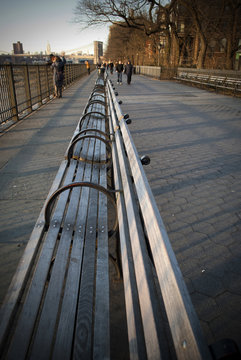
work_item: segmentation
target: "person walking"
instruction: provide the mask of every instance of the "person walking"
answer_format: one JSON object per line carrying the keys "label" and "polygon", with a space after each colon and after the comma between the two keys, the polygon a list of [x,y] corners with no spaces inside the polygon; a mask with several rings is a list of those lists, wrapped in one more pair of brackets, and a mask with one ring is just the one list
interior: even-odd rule
{"label": "person walking", "polygon": [[119,62],[116,66],[117,78],[117,84],[120,84],[121,86],[122,82],[122,75],[124,68],[124,66],[122,62],[120,60]]}
{"label": "person walking", "polygon": [[133,71],[133,65],[132,65],[130,60],[129,59],[125,67],[125,72],[127,76],[127,84],[130,85],[131,81],[131,79]]}
{"label": "person walking", "polygon": [[90,75],[90,65],[88,61],[85,62],[88,75]]}
{"label": "person walking", "polygon": [[110,61],[109,64],[110,73],[113,74],[113,71],[114,65],[112,61]]}
{"label": "person walking", "polygon": [[66,62],[65,58],[63,56],[62,60],[59,56],[54,56],[52,62],[53,60],[52,66],[51,64],[53,71],[53,79],[55,91],[55,97],[62,98],[62,89],[64,78],[64,66]]}

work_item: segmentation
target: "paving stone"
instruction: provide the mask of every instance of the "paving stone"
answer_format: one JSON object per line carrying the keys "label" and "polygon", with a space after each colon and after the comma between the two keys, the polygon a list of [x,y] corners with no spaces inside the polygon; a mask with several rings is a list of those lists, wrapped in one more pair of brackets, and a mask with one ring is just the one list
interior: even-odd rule
{"label": "paving stone", "polygon": [[222,280],[207,271],[202,271],[201,275],[197,278],[192,279],[193,287],[194,285],[195,290],[210,297],[214,298],[218,295],[222,293],[223,293],[223,285]]}
{"label": "paving stone", "polygon": [[195,292],[191,294],[191,298],[194,304],[195,304],[195,308],[199,317],[204,321],[209,322],[215,319],[219,316],[220,316],[220,309],[217,304],[215,300],[213,298],[197,292]]}

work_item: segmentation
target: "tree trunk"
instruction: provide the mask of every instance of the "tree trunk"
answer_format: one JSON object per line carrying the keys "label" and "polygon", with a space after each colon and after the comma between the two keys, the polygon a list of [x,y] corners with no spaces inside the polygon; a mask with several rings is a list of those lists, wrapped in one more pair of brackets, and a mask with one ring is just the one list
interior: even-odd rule
{"label": "tree trunk", "polygon": [[233,8],[232,11],[232,17],[231,15],[232,20],[231,21],[231,25],[227,35],[227,44],[226,55],[226,59],[225,66],[226,64],[226,69],[231,70],[233,69],[234,61],[233,57],[234,57],[236,52],[235,50],[237,46],[236,42],[237,34],[237,28],[239,21],[239,15],[240,13],[239,8]]}
{"label": "tree trunk", "polygon": [[232,50],[232,36],[229,35],[227,38],[226,56],[225,67],[227,70],[231,70],[233,69],[233,65]]}
{"label": "tree trunk", "polygon": [[175,67],[178,66],[180,54],[179,43],[179,39],[177,35],[175,30],[172,30],[171,35],[172,42],[171,55],[171,67]]}
{"label": "tree trunk", "polygon": [[194,41],[193,58],[193,65],[195,65],[196,67],[198,59],[199,47],[199,35],[198,30],[195,35]]}
{"label": "tree trunk", "polygon": [[207,43],[205,37],[200,32],[200,42],[201,44],[198,58],[197,65],[197,69],[201,69],[204,68],[205,61],[207,48]]}

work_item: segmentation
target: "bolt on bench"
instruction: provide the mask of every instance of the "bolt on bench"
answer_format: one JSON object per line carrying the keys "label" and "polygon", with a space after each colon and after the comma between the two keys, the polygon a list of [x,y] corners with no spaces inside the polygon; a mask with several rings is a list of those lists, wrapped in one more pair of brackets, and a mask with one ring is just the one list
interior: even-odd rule
{"label": "bolt on bench", "polygon": [[128,116],[122,114],[114,89],[109,79],[102,72],[98,78],[65,155],[43,208],[40,214],[16,273],[11,284],[1,311],[0,335],[1,343],[1,359],[110,359],[110,337],[109,245],[109,238],[118,232],[117,238],[120,242],[120,272],[123,277],[124,292],[129,344],[129,352],[125,358],[136,359],[172,359],[207,360],[212,358],[209,348],[203,338],[198,320],[189,297],[187,290],[143,169],[142,162],[148,163],[148,158],[140,160],[127,125],[130,121]]}

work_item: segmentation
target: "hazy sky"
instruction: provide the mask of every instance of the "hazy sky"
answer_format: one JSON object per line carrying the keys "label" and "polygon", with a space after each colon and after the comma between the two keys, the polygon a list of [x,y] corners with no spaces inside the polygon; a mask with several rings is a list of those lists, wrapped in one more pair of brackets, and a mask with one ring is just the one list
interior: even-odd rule
{"label": "hazy sky", "polygon": [[51,47],[51,51],[56,52],[65,51],[81,47],[81,46],[90,44],[95,40],[106,42],[108,38],[108,26],[98,27],[87,30],[81,31],[78,24],[73,23],[74,14],[74,10],[77,0],[4,0],[0,0],[0,51],[11,51],[13,48],[12,44],[18,41],[23,43],[24,52],[46,51],[48,41]]}

